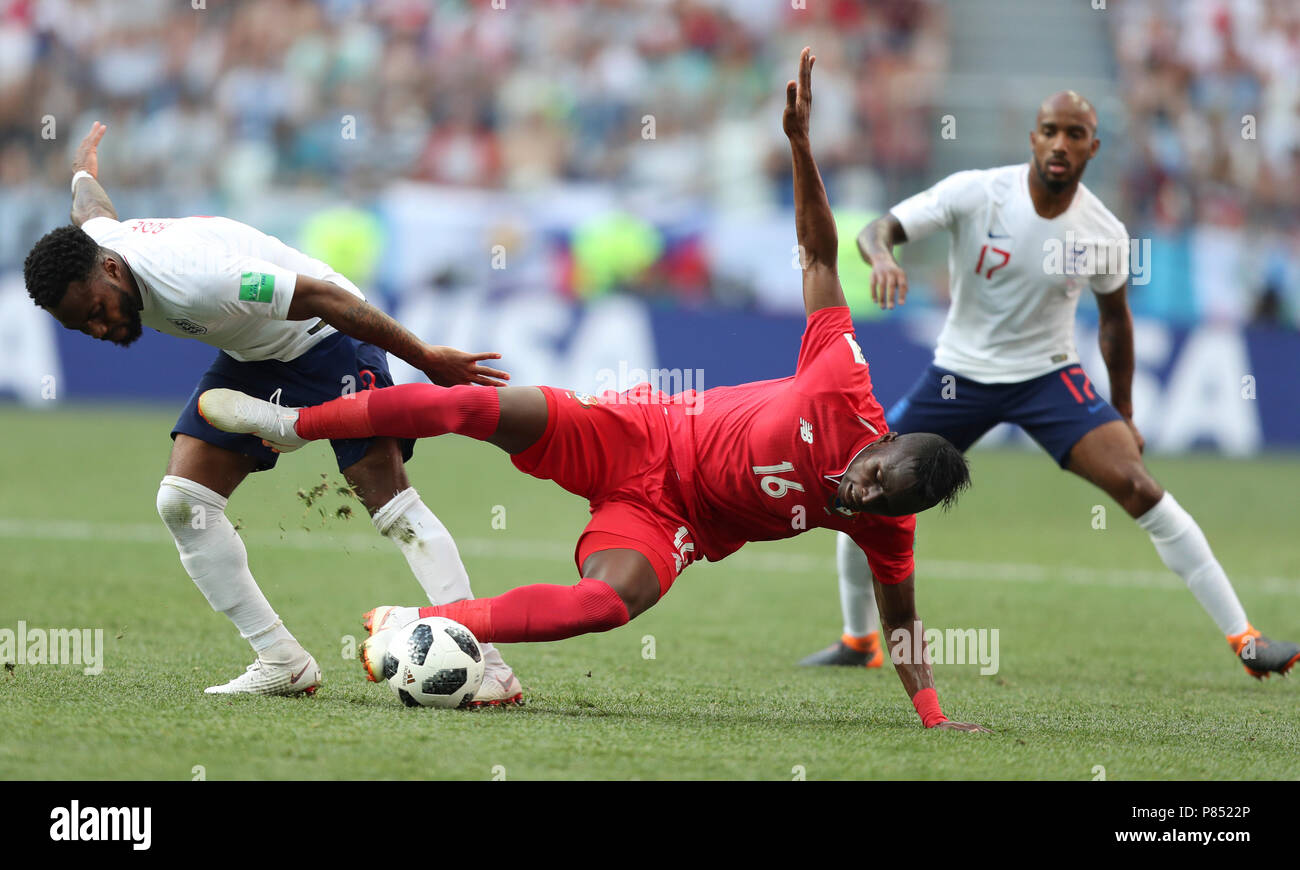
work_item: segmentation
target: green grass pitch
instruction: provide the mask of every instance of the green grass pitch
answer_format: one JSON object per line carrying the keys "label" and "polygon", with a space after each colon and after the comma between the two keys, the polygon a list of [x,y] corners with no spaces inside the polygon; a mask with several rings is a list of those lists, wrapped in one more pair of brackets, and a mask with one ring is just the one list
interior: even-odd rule
{"label": "green grass pitch", "polygon": [[[630,779],[1035,778],[1150,778],[1297,778],[1300,774],[1300,686],[1289,680],[1252,681],[1182,583],[1164,570],[1144,534],[1105,497],[1034,452],[973,452],[974,487],[954,513],[921,517],[918,535],[918,607],[927,626],[999,629],[1000,670],[985,677],[972,664],[935,667],[940,698],[950,717],[987,724],[994,734],[925,732],[891,669],[802,670],[793,663],[839,634],[832,534],[819,530],[795,540],[753,545],[718,565],[694,565],[655,609],[618,631],[556,643],[504,647],[526,688],[525,708],[471,712],[404,709],[383,686],[368,684],[351,653],[361,613],[375,604],[421,602],[420,591],[396,549],[376,535],[356,502],[349,519],[333,515],[347,500],[332,493],[309,510],[295,493],[339,476],[324,444],[284,458],[275,472],[254,475],[233,498],[228,515],[242,526],[255,576],[288,625],[319,659],[327,681],[314,699],[204,697],[202,687],[234,677],[252,656],[224,616],[213,612],[185,574],[153,505],[169,446],[170,410],[77,408],[37,413],[0,407],[0,627],[104,628],[104,672],[86,677],[76,665],[21,665],[0,670],[0,777],[117,779],[550,778]],[[460,438],[423,441],[409,469],[424,498],[455,535],[480,597],[530,582],[576,583],[571,550],[587,514],[583,501],[519,473],[495,449]],[[1300,543],[1294,529],[1298,459],[1155,458],[1152,471],[1200,521],[1257,626],[1278,638],[1300,637]],[[1106,506],[1106,529],[1094,529],[1094,505]]]}

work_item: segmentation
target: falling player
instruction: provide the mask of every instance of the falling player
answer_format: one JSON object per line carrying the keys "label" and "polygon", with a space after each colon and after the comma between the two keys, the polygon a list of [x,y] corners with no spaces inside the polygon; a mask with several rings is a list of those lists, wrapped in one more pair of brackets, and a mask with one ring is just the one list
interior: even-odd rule
{"label": "falling player", "polygon": [[[922,629],[914,608],[913,513],[951,502],[969,480],[963,456],[937,435],[888,433],[837,277],[835,226],[808,139],[813,57],[804,48],[797,80],[788,83],[783,125],[792,147],[797,235],[804,255],[803,288],[807,322],[794,377],[669,396],[642,385],[621,394],[609,392],[598,398],[551,388],[392,386],[296,411],[225,389],[204,393],[199,402],[205,416],[223,429],[256,434],[282,449],[294,449],[312,439],[387,436],[409,438],[455,433],[490,442],[510,454],[517,468],[589,499],[592,517],[575,548],[581,579],[575,586],[528,584],[499,596],[424,608],[384,606],[367,613],[366,668],[375,679],[388,630],[422,616],[442,616],[464,623],[481,641],[552,641],[621,626],[656,603],[686,566],[699,555],[716,562],[749,541],[782,539],[818,526],[844,531],[862,548],[871,568],[884,624],[917,637]],[[940,710],[928,661],[899,663],[899,676],[925,726],[983,731],[977,725],[949,722]]]}
{"label": "falling player", "polygon": [[[892,247],[946,229],[950,234],[949,261],[952,301],[931,366],[888,414],[890,427],[901,432],[924,431],[940,433],[963,452],[994,425],[1004,422],[1019,425],[1063,467],[1102,488],[1147,532],[1164,563],[1184,580],[1253,677],[1286,672],[1300,657],[1300,645],[1266,639],[1250,623],[1224,571],[1195,520],[1149,473],[1142,460],[1143,439],[1133,422],[1131,391],[1134,362],[1132,319],[1126,298],[1128,243],[1125,228],[1081,182],[1087,163],[1099,150],[1096,113],[1090,103],[1072,90],[1052,95],[1040,106],[1030,140],[1032,162],[988,170],[959,172],[903,202],[863,229],[857,240],[860,253],[872,266],[871,295],[884,309],[905,302],[907,277],[893,256]],[[845,626],[840,641],[802,661],[808,665],[880,665],[882,656],[868,589],[867,570],[850,542],[840,537],[837,562]],[[1073,343],[1075,310],[1084,286],[1094,291],[1098,306],[1100,350],[1109,373],[1111,403],[1098,396],[1081,366]]]}
{"label": "falling player", "polygon": [[[25,284],[34,301],[66,327],[126,347],[139,338],[145,325],[172,336],[197,339],[221,349],[172,429],[174,444],[157,496],[157,510],[173,537],[183,566],[213,608],[226,614],[256,653],[255,662],[231,682],[207,688],[208,693],[294,694],[313,691],[320,681],[319,665],[282,623],[250,573],[245,545],[225,514],[227,499],[249,473],[274,467],[277,455],[257,439],[216,430],[198,414],[197,399],[205,389],[226,386],[300,405],[391,384],[385,351],[395,354],[440,384],[496,383],[506,374],[479,364],[496,356],[427,345],[369,303],[352,283],[326,265],[244,224],[218,217],[120,220],[97,178],[97,147],[107,128],[96,123],[81,144],[74,163],[72,225],[56,229],[35,243],[24,264]],[[336,440],[332,444],[341,472],[369,511],[376,529],[396,544],[432,603],[446,603],[471,596],[469,581],[452,538],[407,480],[403,465],[413,445],[390,438]],[[476,703],[517,702],[521,684],[493,648]]]}

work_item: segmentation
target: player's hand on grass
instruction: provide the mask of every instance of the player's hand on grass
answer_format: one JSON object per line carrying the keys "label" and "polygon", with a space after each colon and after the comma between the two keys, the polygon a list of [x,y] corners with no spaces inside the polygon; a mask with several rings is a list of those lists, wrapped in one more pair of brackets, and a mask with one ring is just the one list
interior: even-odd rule
{"label": "player's hand on grass", "polygon": [[954,730],[968,732],[977,732],[992,733],[990,729],[984,727],[974,723],[969,723],[955,722],[946,720],[934,726],[935,729],[939,729]]}
{"label": "player's hand on grass", "polygon": [[892,309],[896,304],[901,305],[905,303],[908,288],[906,274],[902,268],[892,256],[886,257],[882,255],[876,257],[877,263],[873,265],[870,282],[871,296],[881,309]]}
{"label": "player's hand on grass", "polygon": [[454,348],[442,346],[434,346],[429,349],[429,361],[422,369],[426,376],[436,385],[447,387],[470,384],[490,386],[505,386],[510,376],[506,372],[478,364],[485,360],[502,358],[499,353],[483,353],[471,354]]}
{"label": "player's hand on grass", "polygon": [[85,171],[97,179],[98,175],[97,147],[107,129],[106,125],[95,120],[90,130],[78,146],[73,163],[73,172]]}
{"label": "player's hand on grass", "polygon": [[809,122],[811,107],[811,70],[815,60],[808,46],[801,51],[798,79],[788,81],[786,94],[787,99],[783,117],[783,130],[790,139],[802,138],[806,139],[809,134]]}

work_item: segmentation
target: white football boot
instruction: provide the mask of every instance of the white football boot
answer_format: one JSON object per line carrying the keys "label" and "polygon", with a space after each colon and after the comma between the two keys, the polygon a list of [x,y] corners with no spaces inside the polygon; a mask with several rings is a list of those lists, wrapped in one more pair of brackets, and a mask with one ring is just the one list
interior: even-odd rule
{"label": "white football boot", "polygon": [[276,695],[314,694],[322,682],[321,671],[315,659],[294,640],[284,639],[262,651],[242,675],[224,684],[205,688],[205,694],[243,694]]}
{"label": "white football boot", "polygon": [[[307,444],[309,440],[299,437],[294,428],[298,418],[298,409],[282,406],[276,401],[265,401],[235,390],[219,388],[206,391],[200,395],[197,405],[199,413],[208,423],[221,430],[234,433],[251,434],[262,439],[267,445],[279,452],[291,452]],[[278,391],[272,397],[278,399]]]}
{"label": "white football boot", "polygon": [[510,667],[505,664],[498,650],[493,647],[484,653],[485,667],[484,676],[479,689],[471,699],[466,703],[466,707],[504,706],[523,704],[523,696],[521,683]]}
{"label": "white football boot", "polygon": [[[363,615],[363,626],[371,634],[361,645],[359,655],[369,680],[377,682],[383,680],[382,663],[394,630],[409,624],[419,618],[419,607],[379,606]],[[484,651],[484,677],[479,690],[464,706],[469,707],[514,705],[523,703],[521,684],[511,668],[506,664],[495,646],[488,646]]]}

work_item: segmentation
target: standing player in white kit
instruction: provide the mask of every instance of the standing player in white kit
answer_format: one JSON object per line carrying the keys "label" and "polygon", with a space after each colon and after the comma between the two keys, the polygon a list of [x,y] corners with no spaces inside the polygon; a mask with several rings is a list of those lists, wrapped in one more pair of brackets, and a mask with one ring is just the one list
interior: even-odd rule
{"label": "standing player in white kit", "polygon": [[[892,254],[892,247],[946,229],[951,235],[948,260],[953,299],[930,367],[886,416],[891,429],[904,433],[920,431],[938,433],[963,452],[992,427],[1003,422],[1019,425],[1063,467],[1104,489],[1148,534],[1165,564],[1183,579],[1253,677],[1287,672],[1300,657],[1300,645],[1266,638],[1250,624],[1229,580],[1196,522],[1151,476],[1141,459],[1143,440],[1132,420],[1133,330],[1127,299],[1128,242],[1125,228],[1080,181],[1087,163],[1098,152],[1097,116],[1090,103],[1072,90],[1054,94],[1040,106],[1031,139],[1031,163],[956,173],[903,202],[862,230],[857,240],[861,255],[872,265],[872,297],[886,310],[906,300],[907,278]],[[866,557],[842,533],[837,540],[837,562],[845,627],[839,642],[803,660],[802,665],[881,665],[883,659]],[[1099,398],[1082,368],[1073,342],[1075,309],[1084,286],[1094,291],[1099,309],[1099,342],[1110,380],[1111,403]]]}
{"label": "standing player in white kit", "polygon": [[[405,360],[440,385],[499,385],[506,374],[479,364],[499,354],[474,354],[426,344],[365,300],[359,289],[328,266],[247,225],[219,217],[120,220],[97,178],[97,147],[107,128],[97,122],[82,142],[74,163],[72,225],[58,228],[37,241],[25,261],[24,275],[29,295],[64,326],[125,347],[137,340],[145,324],[165,334],[202,341],[221,349],[172,429],[174,444],[157,497],[157,510],[173,537],[183,565],[211,606],[229,617],[257,655],[242,675],[206,692],[282,695],[314,692],[322,677],[316,661],[286,628],[250,574],[244,543],[224,513],[229,496],[249,473],[273,468],[279,455],[256,437],[226,433],[211,426],[198,414],[197,397],[208,388],[228,387],[293,406],[317,404],[352,392],[392,385],[385,352]],[[451,536],[409,483],[403,467],[414,443],[386,437],[332,441],[339,469],[370,512],[375,528],[398,547],[433,605],[472,598],[468,577]],[[474,705],[514,703],[522,698],[521,684],[493,646],[484,643],[485,676]]]}

